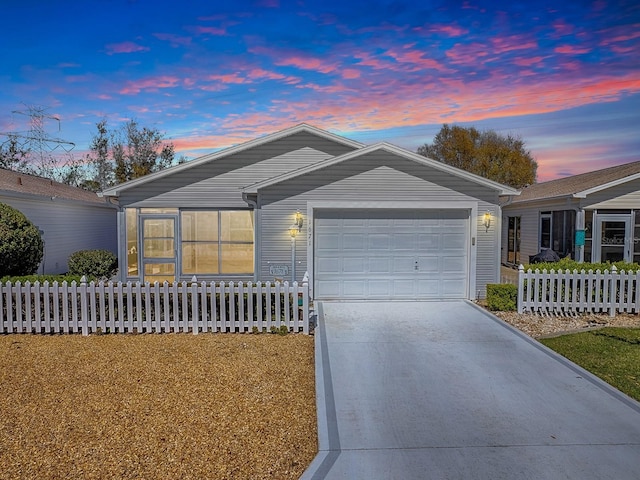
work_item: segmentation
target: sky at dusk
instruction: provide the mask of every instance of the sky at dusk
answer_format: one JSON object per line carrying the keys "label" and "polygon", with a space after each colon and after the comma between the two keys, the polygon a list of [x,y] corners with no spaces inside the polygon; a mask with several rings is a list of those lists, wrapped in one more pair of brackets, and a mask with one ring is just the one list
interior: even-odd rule
{"label": "sky at dusk", "polygon": [[37,104],[62,121],[45,123],[49,134],[76,143],[73,155],[84,156],[99,121],[106,118],[111,128],[134,117],[141,125],[156,128],[174,143],[178,153],[192,158],[304,122],[368,144],[384,140],[413,151],[432,140],[444,122],[522,136],[538,163],[538,182],[640,159],[640,3],[636,1],[428,1],[292,0],[235,1],[3,0],[0,39],[0,132],[26,131],[26,117],[16,112]]}

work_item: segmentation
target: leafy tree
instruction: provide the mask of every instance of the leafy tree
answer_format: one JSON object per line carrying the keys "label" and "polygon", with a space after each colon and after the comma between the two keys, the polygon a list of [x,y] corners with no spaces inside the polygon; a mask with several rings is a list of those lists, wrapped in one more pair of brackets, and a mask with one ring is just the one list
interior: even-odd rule
{"label": "leafy tree", "polygon": [[29,167],[29,149],[25,148],[21,145],[17,136],[9,134],[6,141],[0,145],[0,168],[27,173],[31,171]]}
{"label": "leafy tree", "polygon": [[163,136],[157,129],[141,128],[135,120],[130,120],[118,131],[113,134],[111,138],[115,168],[115,177],[117,184],[126,181],[159,171],[170,166],[174,158],[174,148],[172,144],[164,144]]}
{"label": "leafy tree", "polygon": [[0,277],[6,276],[27,275],[35,273],[43,257],[44,245],[38,228],[19,211],[8,205],[0,203]]}
{"label": "leafy tree", "polygon": [[136,120],[132,119],[117,129],[110,129],[105,119],[96,124],[97,132],[92,138],[90,146],[91,153],[87,155],[86,160],[89,171],[84,180],[77,184],[83,188],[98,191],[113,185],[159,171],[172,165],[175,159],[175,151],[172,143],[167,143],[164,139],[164,135],[156,129],[141,127]]}
{"label": "leafy tree", "polygon": [[506,136],[501,136],[492,130],[480,131],[473,127],[467,128],[444,124],[434,139],[433,144],[426,144],[418,148],[417,153],[467,171],[515,188],[521,188],[536,181],[537,162],[526,148],[523,140],[510,134]]}

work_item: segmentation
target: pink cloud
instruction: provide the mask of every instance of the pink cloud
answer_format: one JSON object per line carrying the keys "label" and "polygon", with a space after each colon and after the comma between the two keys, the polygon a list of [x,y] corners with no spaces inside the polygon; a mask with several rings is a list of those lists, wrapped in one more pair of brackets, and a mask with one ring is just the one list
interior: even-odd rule
{"label": "pink cloud", "polygon": [[154,36],[160,40],[169,42],[171,47],[188,46],[190,45],[192,41],[191,37],[186,37],[173,34],[163,33],[155,33]]}
{"label": "pink cloud", "polygon": [[121,94],[130,95],[137,94],[144,90],[157,91],[160,89],[177,87],[180,83],[180,78],[173,76],[158,76],[160,77],[155,77],[137,80],[128,82],[119,92]]}
{"label": "pink cloud", "polygon": [[563,45],[565,46],[555,47],[554,52],[562,54],[582,54],[589,53],[591,50],[587,48],[568,45]]}
{"label": "pink cloud", "polygon": [[200,34],[206,34],[210,35],[221,36],[226,35],[227,31],[223,28],[211,27],[201,26],[197,26],[192,29],[197,33]]}
{"label": "pink cloud", "polygon": [[450,37],[457,37],[465,35],[469,32],[468,29],[455,25],[435,24],[437,25],[431,25],[426,28],[429,32],[439,34],[443,34]]}
{"label": "pink cloud", "polygon": [[112,44],[108,44],[105,48],[108,55],[118,54],[125,53],[132,53],[136,52],[149,51],[150,48],[138,44],[134,42],[127,41],[122,43]]}
{"label": "pink cloud", "polygon": [[465,64],[476,65],[481,58],[488,55],[486,45],[479,43],[463,44],[457,43],[450,49],[446,51],[446,56],[455,64]]}
{"label": "pink cloud", "polygon": [[346,79],[355,79],[360,77],[360,71],[356,69],[352,69],[348,68],[342,70],[342,77]]}
{"label": "pink cloud", "polygon": [[207,80],[211,80],[229,84],[242,84],[247,83],[247,78],[241,77],[236,73],[232,74],[218,75],[211,75],[207,76]]}
{"label": "pink cloud", "polygon": [[538,46],[536,41],[528,39],[523,35],[511,35],[513,36],[501,37],[495,37],[490,40],[493,46],[492,53],[499,54],[516,50],[536,49]]}
{"label": "pink cloud", "polygon": [[330,73],[336,70],[337,66],[334,64],[328,63],[318,58],[295,55],[280,59],[275,61],[275,64],[281,66],[292,66],[300,69],[318,71],[322,73]]}
{"label": "pink cloud", "polygon": [[513,60],[513,63],[519,66],[525,67],[529,67],[533,65],[541,64],[544,60],[544,57],[538,56],[534,56],[536,57],[524,58],[517,58]]}
{"label": "pink cloud", "polygon": [[449,70],[438,62],[434,60],[424,57],[425,52],[421,50],[411,50],[399,51],[389,50],[384,53],[398,62],[412,65],[416,68],[411,69],[411,71],[415,71],[425,69],[432,69],[444,72]]}

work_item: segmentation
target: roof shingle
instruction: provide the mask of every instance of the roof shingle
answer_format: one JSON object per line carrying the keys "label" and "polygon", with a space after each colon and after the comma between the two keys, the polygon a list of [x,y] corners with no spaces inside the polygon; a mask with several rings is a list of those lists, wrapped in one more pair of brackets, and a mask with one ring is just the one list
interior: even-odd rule
{"label": "roof shingle", "polygon": [[512,203],[518,203],[549,198],[568,196],[618,180],[623,179],[628,176],[640,173],[640,161],[634,162],[576,175],[531,185],[523,189],[520,196],[514,198]]}
{"label": "roof shingle", "polygon": [[97,203],[106,203],[105,199],[99,197],[96,193],[61,183],[45,178],[4,169],[0,169],[0,191],[9,191],[21,193],[79,201]]}

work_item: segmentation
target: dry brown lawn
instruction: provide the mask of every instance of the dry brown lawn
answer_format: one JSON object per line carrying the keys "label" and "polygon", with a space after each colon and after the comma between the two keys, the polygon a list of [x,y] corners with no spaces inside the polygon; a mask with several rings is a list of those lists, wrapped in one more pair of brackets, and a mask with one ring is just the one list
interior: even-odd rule
{"label": "dry brown lawn", "polygon": [[317,453],[317,443],[313,357],[313,337],[302,335],[202,334],[197,336],[184,334],[136,335],[118,334],[83,337],[75,335],[0,335],[0,479],[293,479],[299,477]]}

